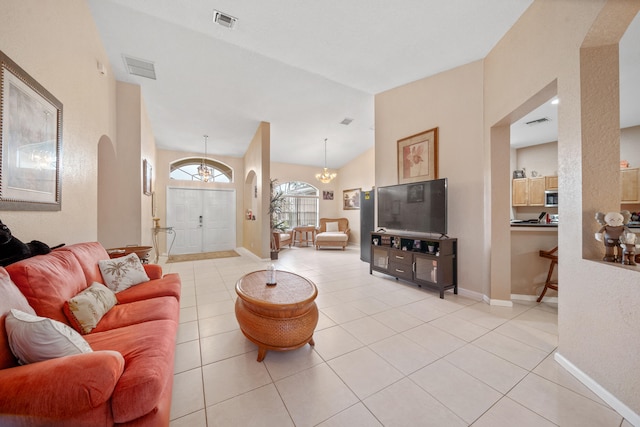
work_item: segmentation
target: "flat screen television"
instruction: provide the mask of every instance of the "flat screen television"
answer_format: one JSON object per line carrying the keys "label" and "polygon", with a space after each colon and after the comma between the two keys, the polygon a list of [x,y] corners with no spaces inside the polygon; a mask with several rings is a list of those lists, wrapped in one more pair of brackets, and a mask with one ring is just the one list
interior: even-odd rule
{"label": "flat screen television", "polygon": [[378,226],[387,229],[426,233],[437,233],[447,235],[447,178],[433,180],[381,187],[377,188],[378,198]]}

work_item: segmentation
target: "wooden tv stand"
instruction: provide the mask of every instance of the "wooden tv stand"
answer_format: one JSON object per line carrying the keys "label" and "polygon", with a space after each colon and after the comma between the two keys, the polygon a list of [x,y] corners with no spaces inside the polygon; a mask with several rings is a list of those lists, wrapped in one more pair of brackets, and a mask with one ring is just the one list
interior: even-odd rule
{"label": "wooden tv stand", "polygon": [[457,275],[457,239],[445,237],[431,237],[424,234],[397,232],[370,232],[371,245],[370,272],[377,271],[416,284],[420,287],[428,287],[439,291],[440,298],[444,298],[444,290],[453,289],[454,294],[458,294]]}

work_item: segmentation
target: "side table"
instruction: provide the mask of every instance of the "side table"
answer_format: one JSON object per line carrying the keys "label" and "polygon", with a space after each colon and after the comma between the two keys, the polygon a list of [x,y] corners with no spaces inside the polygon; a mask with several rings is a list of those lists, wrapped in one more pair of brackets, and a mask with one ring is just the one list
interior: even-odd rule
{"label": "side table", "polygon": [[277,271],[277,284],[273,286],[267,286],[267,271],[261,270],[246,274],[237,281],[235,289],[238,296],[235,307],[236,317],[244,336],[259,347],[257,361],[261,362],[265,357],[267,350],[283,351],[296,349],[308,343],[314,346],[313,334],[318,321],[318,311],[315,301],[318,292],[314,283],[307,279],[296,274],[284,271]]}
{"label": "side table", "polygon": [[[299,226],[293,228],[293,240],[295,245],[296,239],[300,247],[304,242],[307,247],[310,241],[314,245],[316,231],[316,227],[312,225],[307,226]],[[311,235],[311,239],[309,239],[309,235]]]}
{"label": "side table", "polygon": [[176,236],[175,232],[172,227],[152,227],[152,241],[155,253],[154,264],[157,264],[159,257],[159,253],[158,234],[163,232],[168,235],[172,235],[172,239],[167,252],[167,256],[169,256],[173,245],[175,241]]}

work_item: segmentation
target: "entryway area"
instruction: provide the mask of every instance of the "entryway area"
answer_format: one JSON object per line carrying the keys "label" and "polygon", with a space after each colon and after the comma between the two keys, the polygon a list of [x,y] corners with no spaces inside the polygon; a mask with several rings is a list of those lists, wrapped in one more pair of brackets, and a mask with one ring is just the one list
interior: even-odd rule
{"label": "entryway area", "polygon": [[236,247],[236,190],[206,189],[178,188],[168,187],[167,192],[167,224],[173,227],[176,234],[176,239],[171,254],[185,254],[231,250]]}

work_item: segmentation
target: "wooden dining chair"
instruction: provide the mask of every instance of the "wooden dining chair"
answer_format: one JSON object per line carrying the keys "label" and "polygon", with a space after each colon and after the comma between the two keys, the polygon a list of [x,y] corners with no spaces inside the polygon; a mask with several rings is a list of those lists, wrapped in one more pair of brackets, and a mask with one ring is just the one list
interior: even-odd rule
{"label": "wooden dining chair", "polygon": [[558,280],[552,280],[552,276],[555,268],[558,262],[558,257],[557,253],[558,249],[558,245],[549,251],[545,251],[541,250],[538,252],[540,257],[546,258],[551,260],[547,277],[544,288],[540,296],[538,297],[537,302],[541,302],[547,290],[550,289],[558,291]]}

